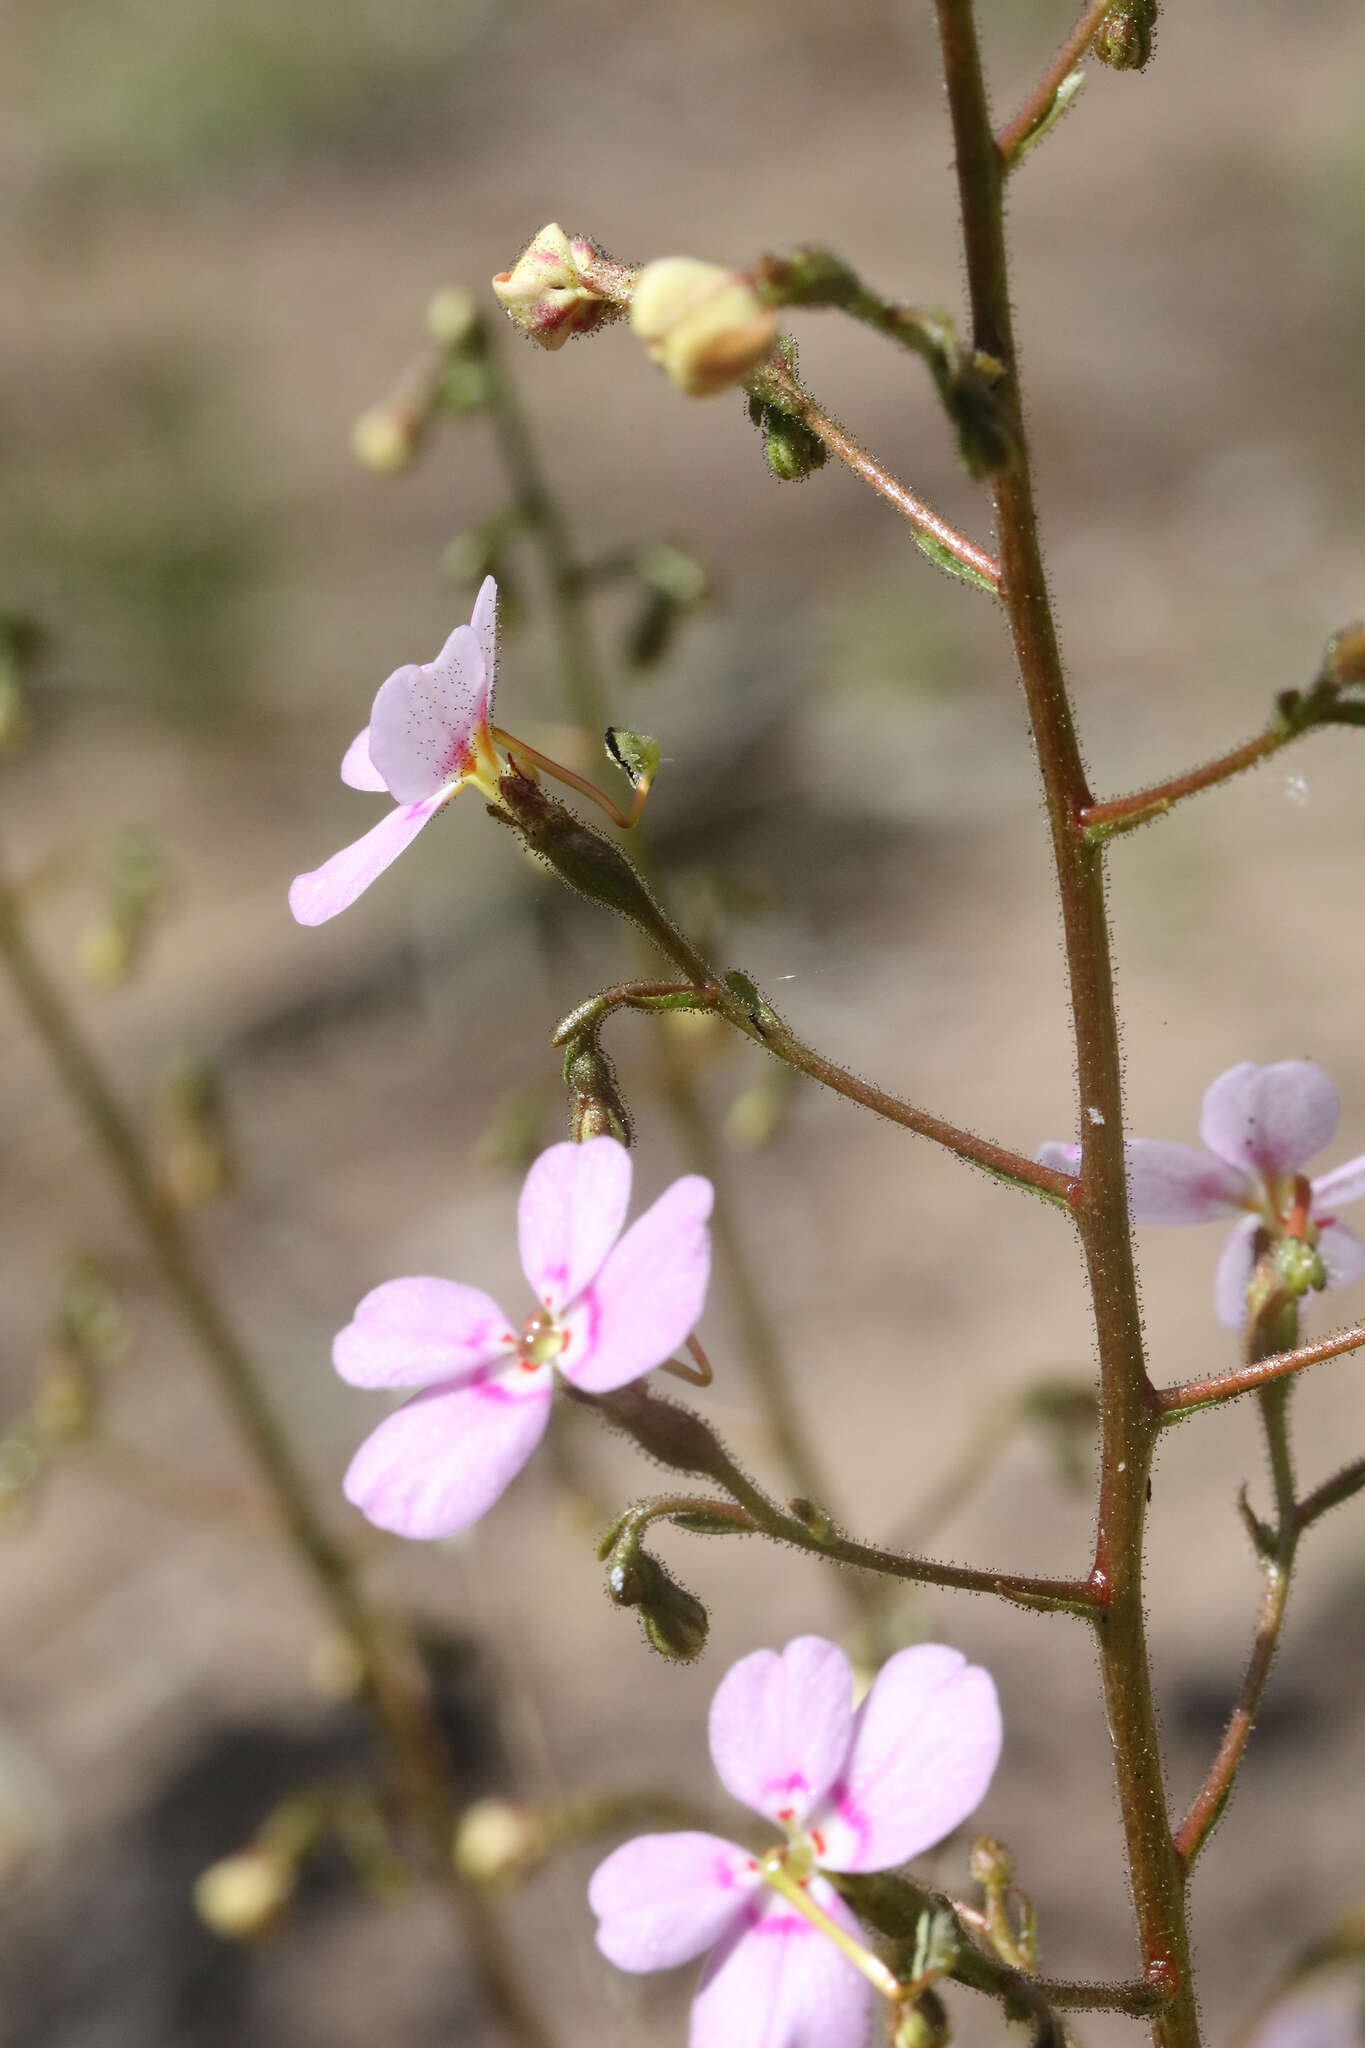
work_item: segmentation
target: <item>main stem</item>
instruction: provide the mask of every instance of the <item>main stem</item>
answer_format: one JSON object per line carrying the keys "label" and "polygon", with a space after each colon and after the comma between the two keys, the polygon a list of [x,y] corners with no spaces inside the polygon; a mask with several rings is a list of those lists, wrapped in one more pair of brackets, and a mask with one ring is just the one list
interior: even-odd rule
{"label": "main stem", "polygon": [[198,1261],[178,1213],[161,1191],[135,1129],[54,985],[28,943],[19,902],[0,874],[0,959],[67,1092],[101,1149],[172,1296],[196,1339],[244,1444],[272,1497],[289,1545],[309,1573],[340,1629],[356,1646],[365,1669],[370,1705],[393,1756],[405,1805],[418,1828],[429,1869],[453,1897],[488,2009],[524,2048],[548,2048],[548,2035],[520,1991],[516,1968],[486,1901],[458,1881],[451,1859],[451,1833],[457,1805],[449,1765],[432,1713],[425,1675],[405,1629],[369,1606],[347,1554],[335,1543],[313,1504],[309,1484],[267,1396],[258,1372]]}
{"label": "main stem", "polygon": [[1019,453],[994,484],[1004,600],[1027,701],[1042,776],[1062,908],[1078,1075],[1082,1160],[1076,1217],[1091,1289],[1100,1365],[1102,1428],[1100,1489],[1094,1582],[1103,1602],[1097,1613],[1097,1634],[1144,1976],[1169,1998],[1151,2022],[1157,2048],[1197,2048],[1199,2034],[1180,1866],[1172,1844],[1145,1636],[1141,1581],[1146,1483],[1157,1424],[1145,1364],[1129,1226],[1124,1165],[1120,1056],[1100,849],[1085,843],[1077,817],[1091,800],[1062,669],[1041,555],[1012,331],[1002,203],[1003,162],[993,139],[971,0],[935,0],[955,141],[975,346],[1006,365],[1001,395],[1016,420]]}

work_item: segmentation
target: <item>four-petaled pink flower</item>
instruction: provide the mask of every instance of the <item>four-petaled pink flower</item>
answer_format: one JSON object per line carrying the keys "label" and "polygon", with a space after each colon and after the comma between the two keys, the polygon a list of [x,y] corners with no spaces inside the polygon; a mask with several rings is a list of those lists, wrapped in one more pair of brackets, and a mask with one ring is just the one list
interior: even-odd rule
{"label": "four-petaled pink flower", "polygon": [[341,764],[341,780],[360,791],[389,791],[397,805],[377,826],[312,872],[297,876],[289,892],[289,906],[300,924],[317,926],[349,906],[397,857],[435,813],[467,783],[475,783],[493,798],[501,771],[489,727],[496,662],[496,584],[489,576],[480,589],[469,624],[456,627],[432,663],[400,667],[382,684],[374,700],[370,723],[349,746]]}
{"label": "four-petaled pink flower", "polygon": [[[713,1699],[709,1728],[711,1755],[727,1791],[785,1830],[784,1868],[823,1912],[859,1941],[857,1922],[819,1869],[855,1874],[898,1866],[941,1840],[976,1808],[990,1783],[1002,1745],[999,1707],[991,1676],[944,1645],[918,1645],[892,1656],[855,1714],[851,1667],[836,1644],[803,1636],[779,1653],[759,1650],[731,1668]],[[766,1881],[762,1862],[742,1848],[708,1833],[644,1835],[620,1847],[596,1869],[589,1888],[600,1950],[621,1969],[638,1972],[669,1968],[711,1951],[692,2009],[691,2048],[863,2048],[874,1992],[852,1962]]]}
{"label": "four-petaled pink flower", "polygon": [[629,1153],[612,1137],[550,1147],[531,1166],[519,1202],[521,1264],[538,1304],[518,1329],[494,1300],[479,1290],[440,1278],[408,1277],[387,1282],[366,1295],[334,1343],[333,1361],[342,1378],[359,1387],[425,1389],[380,1424],[357,1452],[344,1481],[346,1496],[379,1526],[412,1538],[437,1538],[464,1528],[487,1511],[532,1454],[547,1424],[556,1370],[586,1392],[605,1393],[635,1380],[664,1362],[691,1331],[703,1308],[709,1275],[711,1183],[695,1175],[676,1180],[622,1236],[632,1180]]}
{"label": "four-petaled pink flower", "polygon": [[[1204,1095],[1200,1129],[1206,1150],[1174,1142],[1132,1139],[1125,1146],[1131,1212],[1135,1221],[1185,1225],[1231,1216],[1238,1218],[1219,1262],[1215,1292],[1219,1320],[1235,1329],[1244,1323],[1258,1231],[1275,1238],[1288,1236],[1291,1218],[1320,1255],[1330,1288],[1345,1286],[1365,1275],[1365,1245],[1335,1217],[1340,1205],[1365,1197],[1365,1154],[1307,1183],[1301,1167],[1333,1138],[1339,1118],[1339,1092],[1326,1074],[1310,1062],[1290,1061],[1262,1067],[1247,1061],[1218,1076]],[[1079,1171],[1080,1147],[1052,1142],[1040,1149],[1039,1162],[1073,1174]]]}

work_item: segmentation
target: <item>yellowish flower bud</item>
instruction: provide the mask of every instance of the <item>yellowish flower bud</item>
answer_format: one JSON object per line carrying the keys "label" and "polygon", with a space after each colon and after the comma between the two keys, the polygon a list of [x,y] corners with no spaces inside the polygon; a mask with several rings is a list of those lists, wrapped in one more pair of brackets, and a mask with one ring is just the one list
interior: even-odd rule
{"label": "yellowish flower bud", "polygon": [[222,1938],[232,1940],[253,1939],[270,1931],[281,1919],[294,1892],[296,1873],[292,1863],[258,1847],[245,1849],[208,1867],[197,1880],[193,1895],[196,1912],[203,1923]]}
{"label": "yellowish flower bud", "polygon": [[550,223],[533,238],[511,270],[498,273],[492,280],[492,289],[511,320],[537,344],[556,351],[574,334],[586,332],[617,316],[622,308],[602,292],[588,275],[600,256],[594,244],[585,238],[570,238],[558,223]]}
{"label": "yellowish flower bud", "polygon": [[468,1881],[485,1886],[507,1887],[518,1883],[537,1869],[551,1844],[544,1820],[528,1809],[491,1796],[472,1803],[461,1816],[455,1833],[454,1858],[457,1869]]}
{"label": "yellowish flower bud", "polygon": [[365,468],[380,474],[395,474],[407,468],[415,457],[420,432],[409,413],[392,403],[382,402],[361,415],[354,423],[351,436],[352,451],[357,461]]}
{"label": "yellowish flower bud", "polygon": [[631,305],[630,322],[651,357],[686,395],[703,397],[716,394],[738,383],[767,357],[777,339],[778,313],[762,304],[752,279],[743,273],[692,258],[677,257],[657,260],[644,268],[637,281]]}

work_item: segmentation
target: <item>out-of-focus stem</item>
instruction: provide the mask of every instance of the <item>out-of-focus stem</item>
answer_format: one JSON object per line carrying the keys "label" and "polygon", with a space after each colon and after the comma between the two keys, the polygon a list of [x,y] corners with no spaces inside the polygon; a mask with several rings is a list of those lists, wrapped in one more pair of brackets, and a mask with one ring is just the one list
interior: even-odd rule
{"label": "out-of-focus stem", "polygon": [[[693,1080],[670,1053],[666,1018],[659,1018],[661,1091],[694,1167],[711,1179],[716,1190],[711,1234],[736,1309],[744,1350],[778,1450],[797,1490],[824,1499],[824,1483],[788,1387],[777,1336],[734,1215],[724,1163]],[[516,506],[540,549],[551,592],[560,668],[575,720],[591,743],[599,744],[609,715],[585,600],[585,580],[567,519],[547,480],[515,384],[498,349],[489,343],[490,412]],[[637,825],[634,849],[648,874],[648,834]]]}
{"label": "out-of-focus stem", "polygon": [[431,1871],[453,1895],[488,2009],[525,2048],[547,2048],[549,2037],[523,1996],[500,1931],[485,1902],[457,1882],[449,1856],[455,1800],[449,1765],[430,1708],[426,1680],[413,1645],[397,1622],[369,1607],[350,1561],[318,1516],[305,1474],[266,1394],[260,1374],[199,1263],[181,1218],[158,1184],[134,1125],[120,1104],[96,1056],[30,945],[13,891],[0,875],[0,958],[33,1029],[46,1048],[69,1098],[98,1144],[169,1291],[195,1338],[245,1446],[275,1504],[286,1540],[310,1576],[342,1632],[355,1644],[365,1668],[370,1703],[394,1759],[404,1800],[420,1832]]}
{"label": "out-of-focus stem", "polygon": [[1158,1424],[1145,1362],[1127,1203],[1120,1054],[1101,852],[1087,841],[1075,821],[1091,798],[1076,735],[1042,560],[1013,336],[1003,208],[1003,158],[992,131],[971,0],[935,0],[953,130],[975,348],[1005,365],[996,393],[1017,435],[1016,460],[993,479],[1001,551],[1001,590],[1026,697],[1043,783],[1062,910],[1077,1065],[1082,1156],[1077,1222],[1089,1278],[1100,1361],[1102,1442],[1097,1538],[1092,1583],[1099,1598],[1096,1629],[1144,1978],[1170,1997],[1151,2021],[1156,2048],[1196,2048],[1200,2038],[1181,1867],[1172,1842],[1145,1634],[1142,1575],[1146,1483]]}

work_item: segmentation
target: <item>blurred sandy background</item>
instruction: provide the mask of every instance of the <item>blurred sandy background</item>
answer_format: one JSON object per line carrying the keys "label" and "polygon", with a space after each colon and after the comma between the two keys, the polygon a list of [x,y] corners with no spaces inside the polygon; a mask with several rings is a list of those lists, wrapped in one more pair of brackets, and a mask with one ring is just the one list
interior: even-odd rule
{"label": "blurred sandy background", "polygon": [[[553,216],[632,259],[685,250],[743,262],[795,238],[829,241],[890,291],[954,306],[960,289],[947,134],[928,6],[481,4],[479,0],[7,0],[0,88],[0,601],[48,629],[29,748],[2,767],[5,857],[21,873],[68,855],[70,884],[43,897],[40,937],[67,977],[110,836],[132,823],[156,835],[175,894],[144,971],[127,989],[78,997],[130,1100],[146,1104],[177,1054],[214,1057],[228,1089],[242,1181],[197,1227],[328,1497],[373,1408],[331,1377],[328,1341],[361,1290],[398,1271],[445,1270],[515,1298],[514,1172],[481,1163],[478,1143],[507,1093],[543,1081],[546,1141],[560,1129],[549,1029],[622,962],[616,935],[586,912],[561,918],[470,800],[335,926],[305,933],[286,914],[287,880],[365,828],[372,806],[337,784],[335,763],[390,668],[431,654],[467,602],[438,572],[444,544],[502,502],[486,426],[449,426],[413,477],[383,485],[352,465],[348,428],[414,348],[435,285],[484,282]],[[1023,1149],[1071,1128],[1057,920],[1020,703],[993,607],[929,570],[884,507],[844,474],[777,486],[735,399],[684,404],[620,333],[512,362],[588,554],[663,534],[709,566],[716,595],[658,681],[633,683],[615,657],[624,613],[601,609],[616,716],[660,734],[668,761],[654,802],[669,864],[745,900],[721,940],[813,1041],[860,1071]],[[1215,752],[1262,722],[1275,690],[1309,681],[1328,632],[1365,610],[1365,18],[1353,0],[1169,0],[1146,77],[1102,74],[1011,192],[1018,315],[1052,569],[1086,748],[1103,793]],[[132,1497],[73,1455],[0,1553],[0,1786],[9,1834],[41,1842],[12,1872],[0,1935],[9,2039],[25,2048],[407,2048],[484,2038],[444,1917],[427,1902],[374,1912],[333,1872],[274,1945],[245,1959],[196,1930],[186,1899],[195,1871],[244,1840],[291,1781],[364,1767],[364,1736],[309,1683],[321,1622],[296,1569],[258,1540]],[[857,1532],[885,1536],[927,1496],[985,1398],[1090,1361],[1077,1260],[1064,1224],[843,1104],[807,1091],[770,1147],[733,1157],[735,1189],[809,1424]],[[1362,745],[1324,736],[1114,850],[1113,902],[1134,1129],[1192,1139],[1202,1087],[1236,1059],[1317,1058],[1342,1086],[1341,1159],[1365,1148]],[[713,1649],[693,1670],[666,1667],[602,1596],[591,1527],[540,1463],[467,1543],[382,1553],[375,1583],[487,1643],[515,1701],[502,1762],[478,1726],[481,1665],[462,1690],[474,1781],[542,1796],[624,1780],[708,1789],[703,1708],[732,1655],[843,1619],[837,1591],[811,1562],[677,1537],[663,1547],[714,1613]],[[1193,1892],[1210,2033],[1218,2039],[1302,1938],[1361,1890],[1362,1521],[1357,1503],[1307,1545],[1287,1645],[1238,1796]],[[136,1342],[110,1388],[110,1431],[170,1462],[191,1491],[251,1490],[190,1348],[6,995],[0,1121],[5,1227],[0,1333],[6,1414],[22,1414],[70,1255],[101,1252],[124,1281]],[[1005,1698],[1009,1750],[981,1821],[1015,1845],[1055,1975],[1133,1968],[1096,1675],[1080,1628],[936,1595],[905,1616],[991,1663]],[[1166,1444],[1156,1478],[1150,1608],[1176,1805],[1201,1777],[1240,1671],[1259,1587],[1232,1499],[1263,1480],[1251,1413],[1191,1421]],[[895,470],[982,540],[986,521],[917,365],[822,315],[798,325],[808,381]],[[590,1949],[584,1851],[507,1909],[563,2043],[681,2042],[683,1985],[614,1979]],[[1039,1439],[1024,1439],[941,1542],[954,1557],[1074,1570],[1090,1542],[1089,1492],[1066,1493]],[[1144,1236],[1144,1290],[1159,1378],[1181,1378],[1228,1355],[1210,1303],[1216,1233]],[[1011,108],[1071,19],[1066,3],[982,0],[997,109]],[[1349,1362],[1303,1385],[1298,1437],[1309,1481],[1361,1449],[1365,1409]],[[758,1470],[778,1481],[719,1290],[703,1327],[720,1374],[707,1406]],[[518,729],[560,716],[548,646],[534,627],[505,645],[500,715]],[[672,1130],[642,1087],[646,1040],[616,1038],[641,1117],[643,1192],[679,1168]],[[569,1448],[608,1504],[653,1488],[655,1475],[584,1429]],[[717,1116],[762,1070],[740,1047],[703,1070]],[[993,2016],[961,1994],[965,2038],[988,2038]]]}

